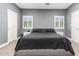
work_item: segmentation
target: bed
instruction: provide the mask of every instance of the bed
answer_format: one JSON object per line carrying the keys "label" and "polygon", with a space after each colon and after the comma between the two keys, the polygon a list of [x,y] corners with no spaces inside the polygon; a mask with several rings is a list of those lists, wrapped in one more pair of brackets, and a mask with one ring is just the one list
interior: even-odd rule
{"label": "bed", "polygon": [[28,35],[22,37],[18,40],[15,50],[15,54],[13,55],[18,56],[71,56],[75,55],[73,49],[71,45],[71,43],[69,39],[63,36],[56,33],[54,29],[33,29],[32,33]]}

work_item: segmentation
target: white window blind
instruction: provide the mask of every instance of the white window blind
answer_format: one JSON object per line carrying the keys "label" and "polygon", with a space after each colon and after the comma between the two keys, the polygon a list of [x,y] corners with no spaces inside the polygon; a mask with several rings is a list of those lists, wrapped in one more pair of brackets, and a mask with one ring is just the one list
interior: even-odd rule
{"label": "white window blind", "polygon": [[23,16],[23,29],[32,29],[33,27],[33,16]]}
{"label": "white window blind", "polygon": [[54,16],[54,28],[57,29],[64,29],[64,16]]}

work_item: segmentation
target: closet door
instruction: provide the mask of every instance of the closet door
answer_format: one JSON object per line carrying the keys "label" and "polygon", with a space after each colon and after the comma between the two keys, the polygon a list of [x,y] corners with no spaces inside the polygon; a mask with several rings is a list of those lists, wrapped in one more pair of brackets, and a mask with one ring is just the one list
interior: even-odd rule
{"label": "closet door", "polygon": [[15,40],[17,40],[17,13],[9,9],[7,10],[8,20],[8,42]]}
{"label": "closet door", "polygon": [[79,10],[76,11],[71,14],[71,37],[73,41],[74,39],[74,41],[79,43]]}

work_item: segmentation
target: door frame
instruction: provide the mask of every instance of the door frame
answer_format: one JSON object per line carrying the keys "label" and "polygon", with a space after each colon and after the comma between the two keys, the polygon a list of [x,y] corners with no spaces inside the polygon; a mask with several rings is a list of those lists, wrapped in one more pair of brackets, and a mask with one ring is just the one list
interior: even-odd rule
{"label": "door frame", "polygon": [[[7,8],[7,25],[8,25],[8,10],[9,10],[15,13],[17,17],[17,12],[14,11],[8,8]],[[7,38],[8,38],[8,26],[7,26]],[[14,40],[12,40],[11,41],[8,39],[8,43]],[[16,34],[17,34],[17,26],[16,26]],[[17,23],[17,19],[15,23]],[[16,25],[18,25],[16,24]],[[15,21],[15,20],[14,20]],[[16,36],[17,37],[17,36]]]}

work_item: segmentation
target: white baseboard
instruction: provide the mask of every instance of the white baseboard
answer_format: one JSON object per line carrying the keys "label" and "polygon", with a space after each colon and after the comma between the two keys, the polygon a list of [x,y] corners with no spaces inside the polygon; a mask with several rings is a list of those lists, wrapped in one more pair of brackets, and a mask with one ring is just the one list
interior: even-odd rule
{"label": "white baseboard", "polygon": [[79,44],[79,40],[71,40],[73,41]]}
{"label": "white baseboard", "polygon": [[[9,41],[0,45],[0,49],[1,48],[7,45],[14,40],[10,40],[12,41]],[[19,39],[20,39],[20,37],[16,38]]]}
{"label": "white baseboard", "polygon": [[0,48],[1,48],[9,44],[9,42],[7,42],[1,45],[0,44]]}
{"label": "white baseboard", "polygon": [[75,40],[70,38],[66,36],[64,36],[70,40],[75,41],[73,42],[79,43],[79,40]]}

